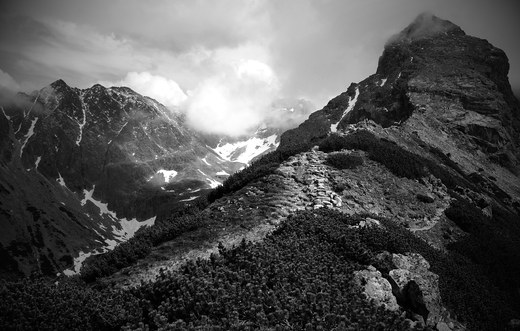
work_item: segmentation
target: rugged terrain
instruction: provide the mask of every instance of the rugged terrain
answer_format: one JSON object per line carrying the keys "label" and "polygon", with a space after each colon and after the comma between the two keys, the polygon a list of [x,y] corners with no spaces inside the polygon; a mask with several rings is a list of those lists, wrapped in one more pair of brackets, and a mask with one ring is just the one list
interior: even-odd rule
{"label": "rugged terrain", "polygon": [[82,258],[85,254],[113,248],[115,244],[131,237],[140,226],[152,224],[157,216],[161,217],[166,207],[168,211],[198,197],[203,191],[219,185],[221,181],[245,164],[224,160],[203,142],[203,138],[185,125],[182,113],[168,109],[154,100],[123,87],[106,88],[100,85],[83,90],[70,87],[60,80],[30,95],[20,94],[3,106],[0,115],[2,134],[0,179],[2,187],[0,212],[3,230],[1,240],[3,254],[9,258],[12,271],[53,273],[71,266],[73,258]]}
{"label": "rugged terrain", "polygon": [[[277,150],[262,156],[197,202],[200,208],[167,218],[106,254],[87,259],[81,277],[101,289],[89,295],[103,301],[104,295],[112,295],[108,305],[117,304],[112,319],[82,319],[90,325],[116,325],[134,329],[193,329],[200,328],[231,329],[382,329],[477,330],[518,329],[520,323],[520,225],[519,132],[520,106],[507,81],[508,61],[504,53],[486,41],[466,35],[459,26],[431,15],[422,15],[387,43],[375,74],[349,88],[299,126],[282,134]],[[13,284],[6,301],[15,306],[18,288]],[[42,317],[32,313],[16,316],[27,323]],[[114,273],[113,262],[122,268]]]}
{"label": "rugged terrain", "polygon": [[[142,280],[153,280],[166,270],[176,270],[189,259],[206,258],[219,250],[219,244],[229,248],[244,239],[255,242],[260,240],[297,211],[312,211],[323,207],[351,215],[368,215],[357,226],[364,227],[380,226],[378,218],[390,219],[440,251],[448,251],[474,234],[449,211],[459,199],[469,202],[469,215],[473,209],[496,222],[512,222],[499,225],[499,232],[517,229],[520,193],[518,153],[520,108],[507,80],[508,63],[505,54],[484,40],[468,36],[457,26],[447,21],[426,15],[420,17],[400,34],[389,41],[380,59],[377,73],[359,83],[351,85],[347,91],[329,102],[325,108],[313,114],[296,129],[287,131],[282,137],[277,153],[295,154],[278,165],[274,171],[217,200],[200,214],[207,219],[217,220],[198,230],[180,235],[177,239],[157,246],[148,257],[104,280],[118,287],[138,286]],[[393,260],[406,259],[406,271],[396,269],[392,277],[402,288],[412,279],[416,279],[424,294],[430,292],[427,305],[431,315],[423,321],[440,329],[461,329],[463,325],[446,317],[437,283],[438,276],[427,271],[429,263],[420,256],[411,260],[394,255]],[[390,284],[380,274],[386,270],[371,267],[357,274],[369,297],[386,304],[395,299]],[[312,150],[301,153],[290,153],[303,145]],[[423,276],[412,276],[417,271]],[[504,213],[511,216],[502,219]]]}

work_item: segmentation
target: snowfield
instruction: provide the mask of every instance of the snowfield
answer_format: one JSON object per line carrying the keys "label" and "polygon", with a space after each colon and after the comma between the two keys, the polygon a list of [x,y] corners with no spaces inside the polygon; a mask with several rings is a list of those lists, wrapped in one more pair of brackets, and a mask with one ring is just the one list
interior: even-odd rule
{"label": "snowfield", "polygon": [[249,139],[245,141],[241,141],[234,143],[227,143],[223,145],[219,145],[213,150],[222,158],[228,161],[237,162],[248,164],[257,156],[263,153],[273,147],[277,147],[279,143],[276,142],[277,136],[275,134],[263,139],[255,137]]}

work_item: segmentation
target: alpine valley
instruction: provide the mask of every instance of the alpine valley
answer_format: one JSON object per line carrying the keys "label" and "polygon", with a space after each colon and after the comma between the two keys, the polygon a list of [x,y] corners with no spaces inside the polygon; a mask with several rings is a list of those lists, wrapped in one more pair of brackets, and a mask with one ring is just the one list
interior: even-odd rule
{"label": "alpine valley", "polygon": [[[376,73],[349,87],[297,127],[282,133],[264,124],[253,136],[233,139],[203,135],[188,128],[179,112],[171,112],[153,100],[122,87],[74,89],[59,81],[31,95],[20,95],[0,112],[2,267],[6,281],[0,286],[1,329],[250,330],[519,330],[520,326],[520,105],[508,81],[509,62],[504,52],[485,40],[467,35],[457,24],[424,13],[386,43]],[[67,268],[76,275],[13,280],[17,272],[52,274]],[[94,250],[102,254],[86,257]],[[279,107],[292,114],[291,107]]]}

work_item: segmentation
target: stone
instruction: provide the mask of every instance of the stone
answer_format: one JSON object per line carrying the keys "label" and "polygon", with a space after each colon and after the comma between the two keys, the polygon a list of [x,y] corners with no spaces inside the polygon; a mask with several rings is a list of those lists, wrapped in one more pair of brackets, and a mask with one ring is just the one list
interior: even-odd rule
{"label": "stone", "polygon": [[379,221],[375,219],[368,217],[364,220],[366,221],[366,225],[370,227],[373,226],[375,226],[380,227],[381,225]]}
{"label": "stone", "polygon": [[451,331],[451,328],[444,322],[438,322],[436,326],[437,330],[440,331]]}
{"label": "stone", "polygon": [[374,303],[378,306],[385,305],[386,309],[393,311],[399,310],[399,306],[394,295],[392,293],[392,288],[390,283],[386,279],[382,277],[381,273],[372,266],[369,266],[366,270],[362,270],[354,272],[354,283],[361,288],[368,300],[374,300]]}
{"label": "stone", "polygon": [[426,324],[434,327],[440,320],[443,309],[441,301],[440,291],[438,286],[439,276],[429,271],[430,265],[420,254],[414,253],[408,253],[406,254],[392,254],[392,261],[396,268],[390,271],[389,275],[399,288],[403,300],[413,309],[424,315]]}

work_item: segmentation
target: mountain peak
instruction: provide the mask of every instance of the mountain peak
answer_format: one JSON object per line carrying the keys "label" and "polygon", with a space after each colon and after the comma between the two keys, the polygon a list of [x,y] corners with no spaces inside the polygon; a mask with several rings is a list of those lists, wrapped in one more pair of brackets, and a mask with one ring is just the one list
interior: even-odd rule
{"label": "mountain peak", "polygon": [[435,36],[440,34],[444,34],[465,35],[464,31],[457,25],[447,20],[444,20],[430,13],[425,12],[417,16],[414,21],[399,33],[388,40],[388,44],[396,42],[401,42],[406,41],[410,42],[416,40]]}
{"label": "mountain peak", "polygon": [[59,79],[50,84],[51,87],[55,89],[68,88],[69,88],[68,84],[63,80],[61,79]]}

